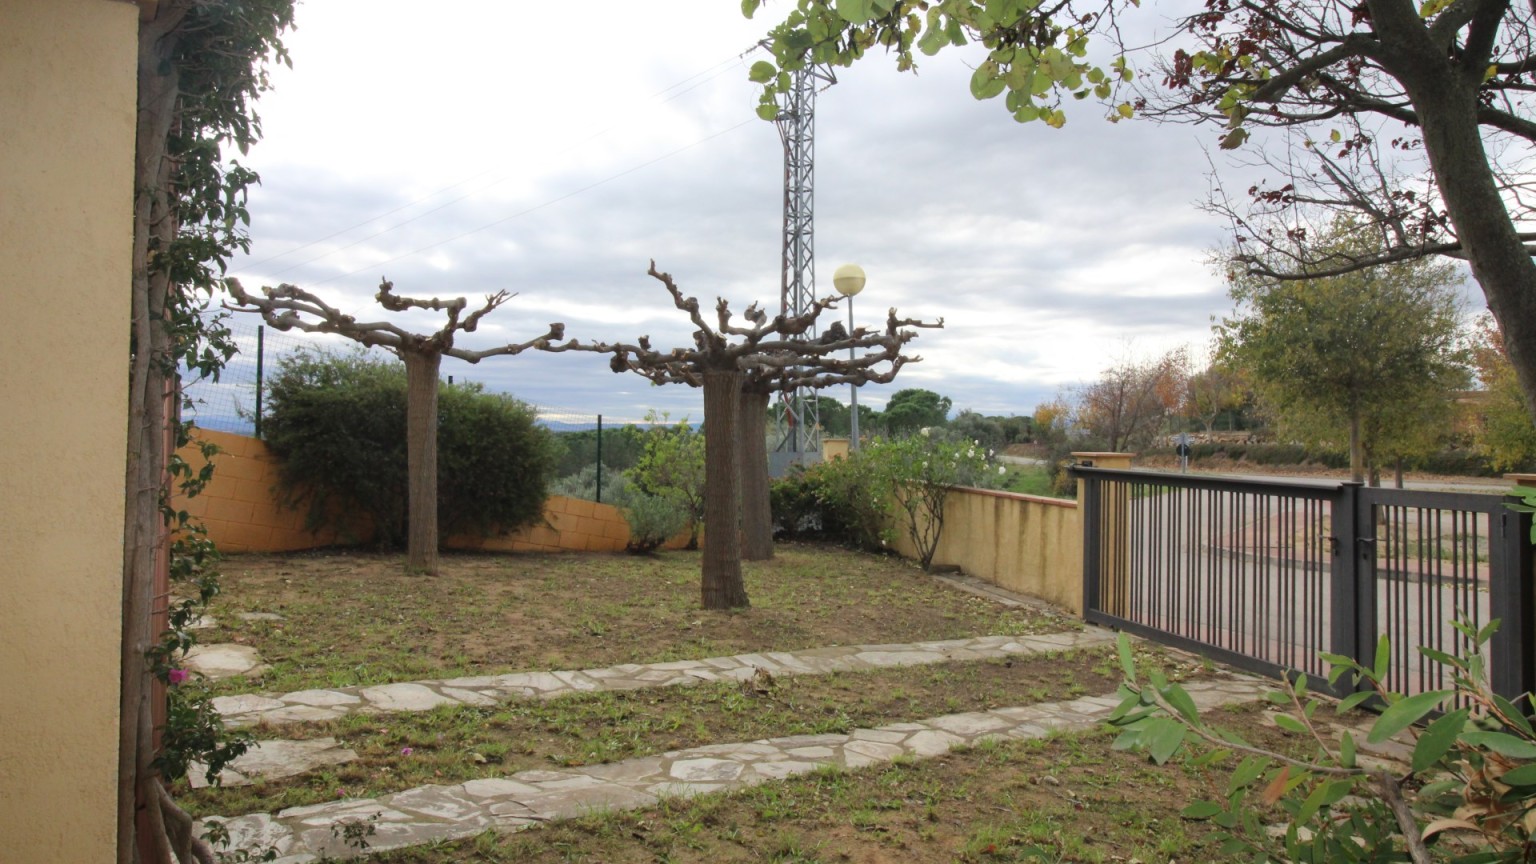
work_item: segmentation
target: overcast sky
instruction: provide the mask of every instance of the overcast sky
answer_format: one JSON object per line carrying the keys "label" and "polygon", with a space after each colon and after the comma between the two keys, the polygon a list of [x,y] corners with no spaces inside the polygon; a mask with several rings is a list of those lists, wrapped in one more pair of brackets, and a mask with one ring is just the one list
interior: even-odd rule
{"label": "overcast sky", "polygon": [[[382,276],[407,295],[471,298],[504,288],[518,295],[460,343],[474,347],[531,339],[556,320],[582,340],[630,340],[647,333],[658,347],[689,344],[689,326],[645,268],[651,258],[705,305],[722,295],[739,311],[755,300],[774,310],[779,303],[783,152],[775,125],[755,118],[757,88],[746,79],[750,48],[792,5],[780,0],[746,21],[734,0],[589,0],[580,4],[460,0],[308,0],[297,7],[297,29],[286,37],[294,68],[277,70],[258,106],[265,137],[243,161],[263,176],[250,201],[252,249],[230,268],[249,289],[291,281],[364,320],[384,316],[371,298]],[[1094,102],[1073,104],[1064,130],[1014,123],[997,101],[975,102],[966,85],[977,54],[961,50],[920,60],[919,75],[897,73],[890,59],[871,55],[819,95],[816,114],[815,239],[819,295],[830,292],[834,267],[857,261],[870,279],[854,308],[857,323],[876,325],[892,305],[903,315],[946,320],[911,344],[924,361],[904,369],[895,384],[861,389],[861,402],[877,406],[900,387],[926,387],[985,414],[1027,413],[1062,387],[1089,380],[1127,351],[1146,356],[1186,342],[1203,351],[1213,316],[1230,310],[1223,285],[1206,269],[1206,253],[1224,239],[1221,223],[1195,208],[1207,188],[1205,151],[1218,132],[1137,121],[1110,125]],[[540,405],[635,419],[654,407],[699,420],[701,395],[684,387],[655,388],[634,374],[614,375],[600,356],[529,354],[470,365],[449,358],[442,371]],[[1151,7],[1133,14],[1148,29],[1166,23]],[[434,330],[437,319],[421,315],[415,325]]]}

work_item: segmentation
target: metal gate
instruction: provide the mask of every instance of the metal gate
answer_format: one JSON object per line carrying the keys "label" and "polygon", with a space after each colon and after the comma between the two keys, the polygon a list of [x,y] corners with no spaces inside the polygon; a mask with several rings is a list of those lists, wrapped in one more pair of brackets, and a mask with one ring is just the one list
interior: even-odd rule
{"label": "metal gate", "polygon": [[1480,627],[1495,617],[1501,622],[1485,657],[1495,690],[1510,698],[1533,689],[1532,606],[1530,516],[1510,510],[1502,496],[1367,488],[1355,483],[1228,478],[1078,466],[1071,470],[1083,485],[1084,599],[1086,620],[1133,632],[1269,676],[1300,671],[1321,683],[1329,668],[1318,654],[1329,651],[1373,665],[1380,635],[1390,637],[1387,686],[1408,693],[1451,686],[1450,672],[1417,652],[1420,645],[1455,654],[1467,654],[1471,643],[1451,625],[1458,620]]}

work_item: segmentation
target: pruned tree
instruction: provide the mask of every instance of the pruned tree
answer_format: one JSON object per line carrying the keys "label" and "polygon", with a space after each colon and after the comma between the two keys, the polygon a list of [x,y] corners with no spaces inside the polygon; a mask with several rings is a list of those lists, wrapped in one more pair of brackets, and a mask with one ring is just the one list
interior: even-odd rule
{"label": "pruned tree", "polygon": [[[634,371],[656,384],[682,384],[703,389],[705,444],[705,536],[701,567],[701,603],[707,609],[747,608],[750,604],[742,577],[742,543],[738,525],[741,512],[742,482],[740,416],[765,417],[767,396],[776,390],[889,380],[907,359],[901,358],[900,347],[915,337],[914,327],[937,327],[943,324],[898,318],[891,309],[884,331],[872,332],[860,327],[851,334],[836,325],[816,340],[803,339],[824,310],[835,306],[838,298],[821,298],[805,315],[769,317],[754,303],[742,313],[749,326],[736,325],[726,300],[717,299],[714,325],[705,319],[698,299],[684,296],[671,275],[657,270],[653,260],[646,272],[665,286],[677,309],[686,312],[695,328],[693,347],[658,351],[645,335],[633,343],[583,343],[578,340],[538,346],[551,352],[582,351],[611,354],[610,368],[616,372]],[[869,352],[853,360],[838,359],[851,349]],[[763,451],[763,497],[766,504],[766,455]],[[874,366],[889,361],[891,368],[877,373]]]}
{"label": "pruned tree", "polygon": [[428,335],[416,334],[389,322],[361,322],[322,301],[318,296],[290,284],[263,288],[259,297],[247,292],[236,278],[225,280],[237,310],[259,313],[270,326],[284,331],[296,328],[307,332],[339,334],[367,346],[382,346],[398,356],[405,364],[407,376],[407,433],[408,503],[407,568],[414,572],[435,575],[438,567],[437,444],[439,371],[443,355],[474,363],[493,356],[513,355],[564,337],[564,324],[552,322],[546,335],[522,342],[477,351],[454,346],[457,333],[475,331],[481,319],[515,296],[504,290],[487,296],[483,305],[466,316],[467,298],[427,300],[395,295],[392,282],[383,279],[374,298],[387,310],[400,313],[415,309],[447,312],[448,320],[440,329]]}
{"label": "pruned tree", "polygon": [[[1283,176],[1251,191],[1257,205],[1287,209],[1311,205],[1352,214],[1382,244],[1368,254],[1329,261],[1300,253],[1289,266],[1273,259],[1251,262],[1270,276],[1315,277],[1428,255],[1452,255],[1468,262],[1502,331],[1529,411],[1536,412],[1536,235],[1531,230],[1529,157],[1536,139],[1531,78],[1536,66],[1536,15],[1529,4],[1500,0],[1308,0],[1280,4],[1263,0],[1210,0],[1179,24],[1189,46],[1163,61],[1150,50],[1129,51],[1120,37],[1136,2],[996,2],[992,0],[800,0],[766,40],[773,59],[754,63],[749,77],[765,85],[762,114],[770,118],[774,92],[792,77],[779,73],[809,64],[850,65],[874,47],[889,50],[903,69],[914,68],[914,47],[926,54],[979,42],[969,91],[977,99],[1000,98],[1015,119],[1063,125],[1066,97],[1098,97],[1114,121],[1142,114],[1211,125],[1221,148],[1244,148],[1252,130],[1271,126],[1294,144],[1271,162]],[[1237,223],[1238,236],[1295,250],[1305,242],[1293,221],[1271,236]],[[1133,60],[1158,71],[1165,97],[1125,91],[1135,77]],[[762,0],[744,0],[743,11],[751,16]],[[1378,160],[1380,141],[1395,158]],[[1417,158],[1422,169],[1398,170]]]}

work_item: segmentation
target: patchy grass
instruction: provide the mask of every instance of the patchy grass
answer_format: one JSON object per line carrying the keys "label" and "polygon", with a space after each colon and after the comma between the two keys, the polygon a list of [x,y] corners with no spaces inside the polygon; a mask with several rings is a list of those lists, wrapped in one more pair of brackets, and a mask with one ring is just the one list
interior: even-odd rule
{"label": "patchy grass", "polygon": [[[906,760],[854,772],[819,772],[730,794],[666,801],[653,808],[562,821],[513,834],[488,833],[472,839],[381,854],[369,859],[384,864],[554,864],[558,862],[713,864],[720,862],[867,862],[871,864],[927,864],[931,862],[1172,862],[1224,860],[1207,824],[1185,821],[1178,813],[1191,799],[1222,797],[1230,765],[1198,770],[1181,764],[1156,767],[1137,754],[1112,750],[1113,732],[1096,731],[1036,740],[987,744],[929,760]],[[1250,707],[1212,712],[1211,719],[1257,743],[1280,744],[1280,734]]]}
{"label": "patchy grass", "polygon": [[1063,495],[1053,488],[1051,475],[1047,466],[1041,465],[1007,465],[1007,472],[999,488],[1006,491],[1038,496],[1062,499],[1074,499],[1074,495]]}
{"label": "patchy grass", "polygon": [[[430,712],[383,715],[354,714],[338,721],[257,729],[258,737],[311,738],[333,736],[360,755],[358,761],[283,780],[263,781],[251,786],[181,791],[177,799],[195,815],[267,812],[333,800],[340,796],[372,797],[421,785],[457,783],[476,778],[506,776],[523,770],[614,762],[703,745],[802,734],[836,733],[941,715],[1111,693],[1121,680],[1113,650],[1105,649],[966,663],[776,678],[766,693],[733,682],[646,690],[585,693],[544,701],[522,699],[493,708],[441,707]],[[1173,659],[1161,650],[1139,647],[1139,666],[1158,669],[1176,680],[1202,674],[1202,665]]]}
{"label": "patchy grass", "polygon": [[[699,553],[669,552],[653,558],[618,555],[447,555],[438,577],[406,576],[402,557],[333,552],[289,555],[236,555],[222,562],[224,591],[210,610],[220,626],[200,635],[201,642],[240,642],[255,646],[272,669],[261,678],[214,682],[213,692],[287,691],[543,669],[572,669],[851,644],[906,642],[997,634],[1055,632],[1080,626],[1076,621],[1036,609],[1010,609],[936,583],[902,558],[864,555],[830,547],[781,544],[773,561],[746,564],[744,577],[753,608],[739,612],[704,612],[699,607]],[[277,612],[283,621],[242,621],[240,612]]]}

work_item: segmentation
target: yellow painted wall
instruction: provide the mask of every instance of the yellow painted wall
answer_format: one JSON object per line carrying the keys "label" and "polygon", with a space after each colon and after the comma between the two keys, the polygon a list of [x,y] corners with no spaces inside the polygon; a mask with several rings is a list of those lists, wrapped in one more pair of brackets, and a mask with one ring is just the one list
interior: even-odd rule
{"label": "yellow painted wall", "polygon": [[0,861],[101,862],[114,858],[128,321],[130,295],[137,7],[108,0],[0,0],[0,318],[7,331],[0,348],[0,451],[0,540],[6,596],[0,607]]}
{"label": "yellow painted wall", "polygon": [[[1019,593],[1041,598],[1080,615],[1082,611],[1082,535],[1076,502],[1013,493],[962,488],[953,490],[946,498],[945,521],[933,564],[940,566],[958,566],[964,573]],[[918,557],[904,524],[898,525],[894,549],[908,558]]]}
{"label": "yellow painted wall", "polygon": [[[277,461],[263,440],[211,430],[197,430],[196,438],[215,444],[223,451],[214,457],[214,478],[205,491],[192,498],[177,498],[176,506],[201,519],[221,552],[276,552],[361,543],[371,539],[367,531],[344,535],[331,531],[311,533],[304,528],[305,512],[281,505],[277,491]],[[477,551],[520,551],[543,552],[580,551],[623,552],[629,540],[629,527],[618,510],[610,505],[553,495],[545,504],[544,523],[494,538],[449,537],[445,544],[448,548]],[[200,450],[191,445],[179,453],[195,470],[204,464]],[[686,533],[665,545],[679,549],[687,540]]]}

